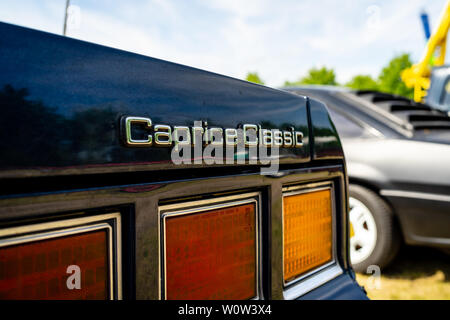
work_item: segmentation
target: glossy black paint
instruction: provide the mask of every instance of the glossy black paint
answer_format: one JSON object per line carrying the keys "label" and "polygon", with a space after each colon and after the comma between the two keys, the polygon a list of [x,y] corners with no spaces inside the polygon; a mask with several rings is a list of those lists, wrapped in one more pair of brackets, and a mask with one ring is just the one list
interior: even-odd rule
{"label": "glossy black paint", "polygon": [[335,279],[332,283],[325,284],[319,288],[308,293],[301,297],[299,300],[366,300],[368,299],[365,293],[355,286],[356,281],[348,274],[344,274]]}
{"label": "glossy black paint", "polygon": [[171,168],[170,148],[126,148],[119,143],[119,118],[124,115],[150,117],[154,124],[191,125],[197,120],[208,121],[209,127],[235,128],[242,123],[259,124],[266,128],[277,128],[282,129],[292,126],[302,131],[305,135],[303,148],[282,149],[282,162],[302,162],[310,160],[309,133],[306,104],[308,99],[265,87],[180,65],[89,43],[5,24],[0,24],[0,104],[2,115],[0,126],[0,146],[3,155],[0,161],[0,175],[10,177],[46,174],[50,169],[53,174],[81,173],[76,170],[92,173],[121,170],[152,169]]}
{"label": "glossy black paint", "polygon": [[[335,123],[343,145],[350,183],[360,184],[375,191],[392,205],[401,228],[404,239],[408,244],[450,247],[450,186],[450,130],[446,128],[407,131],[402,127],[395,125],[380,112],[376,113],[359,100],[357,96],[349,90],[328,88],[318,86],[313,88],[290,88],[289,91],[313,97],[326,104]],[[386,190],[402,191],[402,196],[385,194]],[[350,126],[356,129],[351,131]]]}
{"label": "glossy black paint", "polygon": [[[120,212],[123,219],[123,279],[124,297],[128,299],[159,299],[159,235],[160,219],[157,207],[162,203],[187,199],[202,199],[251,191],[261,192],[262,200],[262,290],[265,299],[283,299],[282,258],[282,186],[323,181],[334,181],[337,222],[337,260],[347,278],[351,275],[348,253],[347,189],[344,158],[338,136],[323,104],[303,97],[180,65],[6,24],[0,24],[0,106],[2,114],[0,122],[0,184],[0,228],[109,212]],[[279,174],[261,176],[258,165],[195,165],[175,166],[170,162],[169,149],[131,149],[119,143],[118,128],[120,116],[127,115],[151,117],[154,122],[175,125],[192,125],[193,120],[207,120],[210,125],[233,128],[243,123],[259,124],[268,128],[292,125],[305,134],[304,148],[282,150]],[[339,277],[328,283],[339,285],[339,293],[332,296],[322,293],[322,297],[343,298],[355,290],[362,292],[358,285],[343,287]]]}
{"label": "glossy black paint", "polygon": [[310,99],[309,102],[311,118],[311,122],[315,125],[312,126],[312,139],[314,153],[313,158],[318,160],[333,159],[342,159],[344,156],[340,140],[337,132],[324,104],[314,99]]}

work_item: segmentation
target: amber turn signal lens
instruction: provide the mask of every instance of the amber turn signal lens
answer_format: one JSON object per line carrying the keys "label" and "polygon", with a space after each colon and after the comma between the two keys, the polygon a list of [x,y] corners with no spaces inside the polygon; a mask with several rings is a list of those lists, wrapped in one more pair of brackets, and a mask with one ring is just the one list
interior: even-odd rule
{"label": "amber turn signal lens", "polygon": [[191,300],[208,299],[248,299],[256,296],[256,213],[255,204],[246,204],[191,214],[168,216],[165,223],[165,229],[166,299],[187,299]]}
{"label": "amber turn signal lens", "polygon": [[[67,299],[109,299],[108,287],[108,264],[107,231],[98,231],[8,246],[0,248],[0,299],[40,299],[62,300]],[[72,266],[79,266],[80,288],[76,289],[76,270]]]}
{"label": "amber turn signal lens", "polygon": [[284,264],[284,281],[288,282],[305,273],[332,260],[332,219],[331,192],[328,188],[327,190],[313,191],[284,197],[283,202],[283,226]]}

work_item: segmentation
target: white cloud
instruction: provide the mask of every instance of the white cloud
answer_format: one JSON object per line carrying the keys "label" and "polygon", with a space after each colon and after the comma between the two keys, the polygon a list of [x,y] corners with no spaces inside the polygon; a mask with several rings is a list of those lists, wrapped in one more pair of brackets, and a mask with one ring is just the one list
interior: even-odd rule
{"label": "white cloud", "polygon": [[250,17],[255,17],[268,13],[273,6],[274,3],[267,0],[244,0],[246,1],[238,0],[202,0],[201,3],[206,6],[210,7],[216,10],[227,12],[234,16],[243,17],[247,18]]}
{"label": "white cloud", "polygon": [[[257,71],[269,86],[281,86],[285,80],[295,80],[305,74],[309,68],[325,65],[336,69],[339,81],[346,82],[355,74],[369,74],[376,76],[381,68],[392,56],[401,52],[411,52],[414,59],[419,59],[425,44],[419,13],[424,7],[429,13],[434,27],[446,0],[372,1],[345,0],[341,1],[324,0],[320,1],[308,0],[303,1],[289,0],[278,1],[258,0],[202,0],[190,1],[140,0],[117,3],[105,1],[92,2],[84,0],[73,0],[72,3],[81,7],[82,23],[78,30],[69,30],[69,36],[142,54],[192,66],[239,78],[243,78],[248,71]],[[0,3],[0,20],[60,34],[62,29],[64,2],[22,0],[9,3]],[[374,16],[373,7],[379,12]]]}

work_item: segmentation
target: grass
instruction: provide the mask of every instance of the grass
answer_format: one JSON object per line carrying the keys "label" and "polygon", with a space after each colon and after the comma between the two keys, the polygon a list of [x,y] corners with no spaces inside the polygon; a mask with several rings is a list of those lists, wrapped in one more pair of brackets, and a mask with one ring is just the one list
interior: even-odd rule
{"label": "grass", "polygon": [[430,299],[439,300],[450,300],[450,255],[444,253],[435,249],[415,247],[404,247],[392,263],[381,272],[381,277],[379,282],[369,275],[357,274],[357,280],[359,284],[365,287],[369,298],[376,300],[426,300]]}

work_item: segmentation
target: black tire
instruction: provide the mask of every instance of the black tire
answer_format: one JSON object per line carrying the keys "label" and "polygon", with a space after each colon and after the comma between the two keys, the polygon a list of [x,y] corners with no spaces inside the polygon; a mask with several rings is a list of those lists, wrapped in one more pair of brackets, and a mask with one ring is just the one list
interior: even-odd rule
{"label": "black tire", "polygon": [[401,235],[393,214],[392,210],[388,204],[374,192],[360,185],[350,184],[349,189],[349,195],[354,198],[360,201],[368,208],[374,219],[377,231],[377,238],[375,246],[370,256],[361,262],[353,265],[353,269],[357,272],[366,273],[369,265],[377,265],[382,269],[387,266],[394,259],[398,252],[401,244]]}

